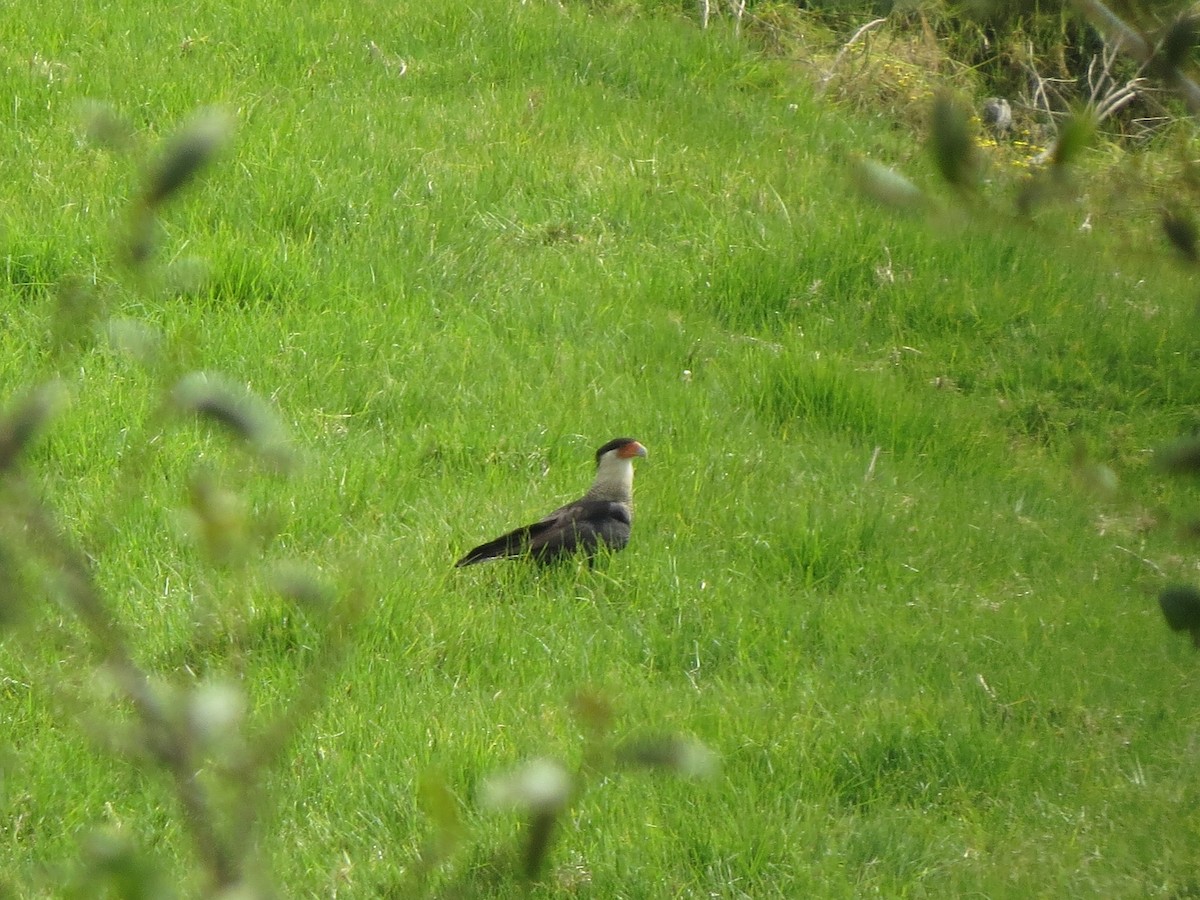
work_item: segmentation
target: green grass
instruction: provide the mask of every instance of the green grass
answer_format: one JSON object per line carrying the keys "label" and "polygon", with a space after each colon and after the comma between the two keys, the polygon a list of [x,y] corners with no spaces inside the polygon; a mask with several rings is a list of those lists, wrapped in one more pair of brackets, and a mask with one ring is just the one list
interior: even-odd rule
{"label": "green grass", "polygon": [[[480,780],[536,755],[579,761],[586,745],[568,700],[579,689],[599,690],[616,704],[616,733],[675,732],[696,736],[721,757],[719,773],[699,783],[650,774],[593,780],[564,821],[544,892],[591,896],[1189,896],[1198,891],[1195,654],[1166,631],[1153,598],[1164,577],[1192,578],[1192,550],[1176,533],[1195,493],[1149,471],[1147,450],[1197,425],[1194,297],[1190,277],[1102,218],[1086,238],[1075,233],[1083,211],[1048,212],[1034,223],[986,217],[934,224],[895,219],[856,198],[841,162],[854,153],[913,159],[903,134],[818,104],[792,70],[757,58],[726,34],[667,19],[618,18],[551,4],[370,4],[306,11],[207,4],[165,21],[128,2],[84,12],[52,0],[36,16],[0,12],[7,193],[0,222],[0,381],[5,397],[57,370],[72,399],[28,464],[90,555],[143,663],[182,685],[230,672],[260,715],[283,707],[321,644],[321,624],[294,613],[245,572],[207,569],[177,520],[198,458],[236,484],[271,527],[265,555],[311,561],[367,604],[354,651],[269,777],[262,854],[286,896],[372,896],[401,881],[432,829],[417,803],[419,780],[438,774],[461,800],[472,838],[433,887],[465,895],[521,893],[491,862],[519,831],[514,816],[476,809]],[[0,869],[20,896],[57,896],[88,831],[105,824],[129,830],[184,887],[192,859],[165,783],[105,750],[109,701],[66,613],[50,605],[1,643]],[[637,476],[638,519],[630,548],[599,570],[534,574],[514,565],[452,570],[461,550],[582,490],[594,447],[617,434],[634,434],[651,449]],[[108,100],[151,142],[203,105],[223,105],[238,123],[235,144],[164,218],[160,273],[139,290],[117,275],[115,233],[138,182],[130,159],[79,141],[79,103]],[[162,377],[189,367],[221,371],[274,401],[304,461],[291,479],[250,470],[224,440],[155,417]],[[110,314],[150,322],[173,350],[159,371],[97,344],[73,359],[46,354],[54,284],[71,274],[98,279]],[[1122,477],[1116,498],[1095,498],[1071,472],[1077,444]]]}

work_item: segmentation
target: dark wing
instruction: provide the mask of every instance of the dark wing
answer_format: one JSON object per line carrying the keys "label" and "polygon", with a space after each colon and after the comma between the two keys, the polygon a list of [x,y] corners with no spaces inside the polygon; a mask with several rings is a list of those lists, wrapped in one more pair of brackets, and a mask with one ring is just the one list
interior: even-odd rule
{"label": "dark wing", "polygon": [[540,562],[549,562],[580,551],[592,556],[601,542],[617,551],[628,543],[631,521],[628,508],[621,504],[608,501],[581,500],[558,509],[536,523],[515,529],[473,549],[455,564],[460,567],[491,559],[508,558],[529,555]]}
{"label": "dark wing", "polygon": [[529,540],[529,553],[540,562],[550,562],[564,556],[582,552],[591,557],[602,543],[614,550],[621,550],[628,543],[631,527],[631,519],[628,507],[620,503],[598,500],[582,500],[558,510],[549,525]]}
{"label": "dark wing", "polygon": [[533,540],[540,534],[552,527],[554,520],[546,519],[534,524],[520,527],[474,548],[454,565],[461,567],[488,560],[515,557],[527,552]]}

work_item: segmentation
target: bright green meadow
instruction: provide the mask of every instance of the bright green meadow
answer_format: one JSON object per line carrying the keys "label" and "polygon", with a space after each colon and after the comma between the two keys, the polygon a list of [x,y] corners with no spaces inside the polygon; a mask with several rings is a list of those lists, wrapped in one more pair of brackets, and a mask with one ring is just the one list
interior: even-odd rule
{"label": "bright green meadow", "polygon": [[[46,3],[0,11],[4,191],[0,207],[0,409],[49,376],[62,378],[68,400],[23,464],[88,558],[141,663],[171,685],[230,680],[246,691],[254,720],[285,708],[323,641],[320,616],[300,615],[262,588],[257,561],[210,566],[183,526],[189,475],[200,464],[237,490],[264,529],[260,556],[314,565],[361,614],[350,650],[266,778],[260,838],[264,870],[292,898],[400,895],[435,827],[419,801],[421,783],[442,782],[456,798],[467,836],[424,886],[433,896],[731,897],[1193,897],[1200,894],[1200,656],[1162,622],[1155,595],[1167,582],[1196,580],[1192,484],[1155,470],[1152,450],[1200,425],[1195,278],[1143,224],[1088,205],[1088,174],[1078,173],[1079,196],[1024,219],[949,196],[930,219],[887,212],[855,193],[847,165],[855,153],[896,165],[939,194],[918,139],[889,122],[816,99],[805,70],[760,57],[727,26],[548,2],[322,3]],[[0,639],[0,895],[59,897],[95,828],[129,835],[187,896],[201,889],[168,782],[115,747],[126,721],[69,611],[42,600]],[[520,815],[478,803],[483,779],[543,755],[578,766],[588,741],[571,699],[582,690],[612,704],[614,737],[675,733],[703,743],[719,762],[707,777],[629,770],[589,778],[561,822],[542,884],[528,887],[493,860],[520,837]],[[451,566],[462,551],[583,492],[596,446],[621,434],[641,439],[632,544],[597,567]],[[163,213],[153,266],[132,274],[119,259],[128,208],[154,147],[201,108],[223,108],[235,125],[231,145]],[[301,459],[289,477],[259,465],[218,432],[162,416],[162,385],[190,368],[220,372],[272,402]],[[70,277],[94,283],[108,315],[159,334],[157,363],[100,340],[53,351],[57,287]],[[132,126],[132,150],[98,147],[81,126],[88,103],[107,103]]]}

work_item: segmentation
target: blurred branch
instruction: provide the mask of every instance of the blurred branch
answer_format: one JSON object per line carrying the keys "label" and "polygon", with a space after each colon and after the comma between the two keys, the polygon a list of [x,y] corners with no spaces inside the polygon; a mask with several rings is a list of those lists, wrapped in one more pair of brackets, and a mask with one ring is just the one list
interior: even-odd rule
{"label": "blurred branch", "polygon": [[[34,606],[33,596],[55,600],[78,621],[87,653],[115,687],[117,705],[128,712],[134,740],[124,743],[135,758],[144,759],[165,775],[204,882],[202,896],[253,900],[268,893],[257,872],[255,832],[262,818],[261,792],[267,768],[276,761],[299,724],[310,716],[347,650],[361,603],[334,604],[332,592],[298,566],[276,568],[270,583],[278,596],[298,607],[327,612],[329,629],[285,708],[251,733],[243,719],[247,702],[241,689],[220,682],[180,686],[162,681],[137,662],[134,645],[98,575],[98,566],[85,547],[101,556],[123,524],[122,513],[147,495],[142,489],[166,422],[190,419],[225,433],[259,465],[278,472],[289,468],[294,459],[287,433],[271,405],[229,378],[203,372],[180,372],[182,360],[145,353],[146,335],[127,322],[107,320],[95,291],[79,281],[61,284],[50,337],[57,364],[63,354],[76,354],[99,333],[148,367],[162,394],[146,418],[154,432],[129,441],[115,472],[116,495],[98,507],[99,515],[87,534],[74,533],[38,480],[23,470],[34,445],[67,393],[58,380],[49,380],[20,395],[0,416],[0,621],[9,622]],[[155,281],[142,277],[153,264],[159,214],[170,200],[195,180],[227,143],[231,122],[223,112],[207,110],[194,117],[164,142],[129,206],[130,230],[117,238],[133,289],[147,291]],[[188,475],[190,508],[197,541],[209,561],[236,573],[238,591],[248,584],[245,552],[254,543],[246,506],[211,470],[199,469]],[[104,883],[146,882],[127,841],[98,839],[83,848],[84,882],[97,881],[84,896],[106,895]],[[132,141],[133,129],[104,107],[88,108],[91,129],[111,148],[124,149]]]}
{"label": "blurred branch", "polygon": [[184,822],[217,893],[241,884],[244,866],[240,854],[219,834],[214,802],[210,792],[197,778],[200,768],[193,756],[191,736],[185,718],[174,715],[154,689],[147,674],[135,663],[120,625],[111,614],[86,558],[61,530],[46,503],[36,497],[26,481],[17,474],[9,474],[6,486],[33,545],[39,547],[61,590],[63,600],[83,624],[105,665],[142,722],[148,753],[168,772],[184,815]]}
{"label": "blurred branch", "polygon": [[1125,52],[1140,63],[1153,68],[1161,66],[1163,79],[1181,95],[1193,115],[1200,114],[1200,85],[1181,69],[1172,55],[1161,52],[1176,30],[1185,31],[1191,26],[1181,18],[1166,32],[1167,41],[1156,43],[1151,41],[1130,25],[1100,0],[1074,0],[1076,6],[1102,33],[1106,35],[1116,48]]}

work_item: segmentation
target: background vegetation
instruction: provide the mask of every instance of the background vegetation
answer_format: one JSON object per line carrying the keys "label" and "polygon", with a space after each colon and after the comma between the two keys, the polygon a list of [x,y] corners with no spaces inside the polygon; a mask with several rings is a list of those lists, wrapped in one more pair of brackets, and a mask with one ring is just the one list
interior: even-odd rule
{"label": "background vegetation", "polygon": [[[817,20],[807,45],[761,10],[735,34],[733,19],[550,3],[318,4],[306,9],[203,3],[165,20],[123,0],[90,10],[49,0],[38,13],[0,12],[0,76],[6,85],[0,379],[10,412],[27,386],[57,376],[67,399],[24,464],[125,628],[130,653],[169,692],[243,697],[246,722],[270,721],[328,664],[327,700],[305,716],[264,777],[255,856],[286,896],[518,893],[525,888],[499,848],[514,846],[521,815],[477,803],[487,776],[545,755],[592,773],[562,819],[539,893],[587,896],[1188,896],[1199,891],[1196,656],[1163,626],[1154,597],[1168,579],[1192,580],[1192,487],[1153,472],[1150,450],[1198,426],[1194,270],[1172,257],[1158,229],[1162,200],[1183,159],[1100,144],[1050,204],[1015,213],[1031,152],[1004,142],[983,149],[983,200],[964,202],[939,184],[906,109],[926,109],[940,72],[910,55],[849,57],[837,21]],[[7,630],[0,645],[0,878],[16,897],[90,891],[112,859],[114,897],[204,890],[168,781],[123,757],[132,718],[70,609],[40,602],[43,574],[6,562]],[[638,518],[631,547],[600,571],[449,567],[465,547],[582,490],[594,447],[619,433],[637,436],[651,451],[637,478]],[[188,370],[218,371],[273,403],[301,457],[288,479],[192,422],[163,418],[162,389]],[[236,135],[200,183],[163,211],[152,265],[128,268],[129,209],[146,182],[139,161],[200,107],[225,109]],[[591,758],[600,721],[616,741],[663,733],[691,735],[721,760],[706,781],[611,776]],[[331,659],[326,618],[280,596],[264,573],[279,558],[304,567],[362,615],[348,657]],[[926,216],[898,217],[856,193],[848,164],[856,154],[899,167],[933,199]],[[237,560],[217,559],[193,536],[198,472],[236,496]],[[117,338],[61,340],[62,298],[82,283]],[[106,101],[132,126],[121,151],[85,138],[91,102]],[[1160,134],[1161,148],[1187,146],[1191,125],[1177,120]],[[754,29],[809,57],[763,54]],[[866,90],[918,77],[886,103]],[[940,71],[964,92],[974,83],[952,67]]]}

